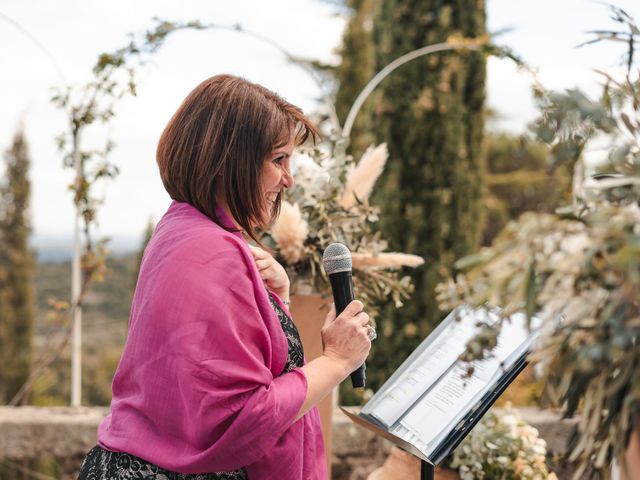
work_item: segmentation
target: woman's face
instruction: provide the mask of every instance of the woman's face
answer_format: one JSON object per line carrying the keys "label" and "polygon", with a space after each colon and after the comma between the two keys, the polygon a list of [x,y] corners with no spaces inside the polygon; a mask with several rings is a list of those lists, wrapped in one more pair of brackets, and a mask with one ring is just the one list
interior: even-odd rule
{"label": "woman's face", "polygon": [[283,189],[292,187],[294,183],[290,168],[290,159],[293,152],[295,136],[292,136],[288,144],[278,148],[268,156],[263,165],[261,188],[263,205],[263,215],[264,223],[268,223],[271,220],[274,207],[279,195],[282,194]]}

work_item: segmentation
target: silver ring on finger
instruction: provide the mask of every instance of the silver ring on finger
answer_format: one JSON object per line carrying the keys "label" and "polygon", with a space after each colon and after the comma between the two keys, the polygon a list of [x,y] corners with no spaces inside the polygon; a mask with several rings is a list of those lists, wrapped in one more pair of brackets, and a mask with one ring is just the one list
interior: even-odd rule
{"label": "silver ring on finger", "polygon": [[370,341],[372,341],[376,339],[377,338],[377,334],[376,330],[373,326],[369,325],[367,327],[367,335]]}

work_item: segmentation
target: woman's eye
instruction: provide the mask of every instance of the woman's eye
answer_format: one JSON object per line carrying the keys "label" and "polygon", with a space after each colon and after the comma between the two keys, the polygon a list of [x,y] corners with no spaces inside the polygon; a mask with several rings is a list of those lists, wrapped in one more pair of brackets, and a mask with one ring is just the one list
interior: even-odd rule
{"label": "woman's eye", "polygon": [[276,165],[281,166],[283,164],[284,158],[285,157],[278,157],[273,160],[273,161]]}

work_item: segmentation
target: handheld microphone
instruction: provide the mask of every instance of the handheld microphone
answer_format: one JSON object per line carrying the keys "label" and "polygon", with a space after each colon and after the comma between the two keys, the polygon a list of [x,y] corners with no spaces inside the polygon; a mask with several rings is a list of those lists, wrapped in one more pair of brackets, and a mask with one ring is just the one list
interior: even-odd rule
{"label": "handheld microphone", "polygon": [[[323,254],[323,265],[325,270],[329,277],[333,294],[336,311],[336,315],[339,315],[353,299],[352,274],[352,260],[350,251],[346,246],[340,243],[333,243],[326,248]],[[350,374],[353,388],[365,387],[365,375],[366,365],[364,364]]]}

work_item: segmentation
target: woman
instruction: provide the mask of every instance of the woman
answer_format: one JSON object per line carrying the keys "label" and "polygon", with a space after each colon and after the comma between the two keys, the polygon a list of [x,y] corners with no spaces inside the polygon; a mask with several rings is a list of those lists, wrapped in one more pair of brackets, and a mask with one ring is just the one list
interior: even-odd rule
{"label": "woman", "polygon": [[247,238],[259,244],[257,230],[266,228],[277,216],[283,191],[293,185],[289,164],[293,148],[318,135],[315,128],[299,109],[265,88],[230,75],[218,75],[203,82],[189,94],[162,133],[156,154],[163,184],[173,200],[145,250],[131,311],[128,338],[113,381],[111,411],[98,428],[98,444],[84,460],[79,479],[325,479],[327,475],[318,413],[315,405],[364,361],[369,350],[368,317],[359,301],[352,302],[339,317],[329,312],[322,332],[324,354],[305,365],[299,337],[288,312],[289,280],[283,268],[264,249],[248,246]]}

